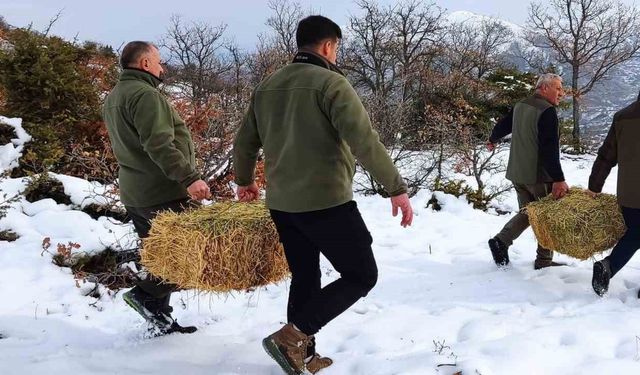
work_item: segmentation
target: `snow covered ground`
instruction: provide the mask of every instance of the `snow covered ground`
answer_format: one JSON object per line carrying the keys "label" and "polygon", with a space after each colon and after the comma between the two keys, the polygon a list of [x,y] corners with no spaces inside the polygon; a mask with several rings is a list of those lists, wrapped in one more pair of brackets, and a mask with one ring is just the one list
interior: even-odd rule
{"label": "snow covered ground", "polygon": [[[636,296],[640,285],[640,258],[634,259],[612,282],[608,296],[597,298],[590,286],[592,261],[581,262],[560,256],[570,266],[534,271],[535,239],[529,230],[511,248],[512,267],[500,271],[493,263],[485,242],[510,218],[474,210],[462,199],[438,194],[445,207],[438,213],[424,207],[432,193],[422,190],[412,201],[416,214],[412,228],[403,229],[391,215],[388,199],[358,196],[356,200],[373,236],[380,277],[374,290],[317,335],[319,353],[333,357],[335,363],[324,374],[462,374],[640,374],[640,302]],[[15,243],[0,242],[0,332],[7,337],[0,340],[0,374],[281,374],[279,368],[261,349],[261,339],[279,327],[285,318],[287,284],[273,285],[255,292],[221,296],[197,295],[193,290],[173,294],[174,314],[181,323],[199,326],[197,334],[144,339],[144,321],[122,301],[121,293],[96,299],[84,296],[69,271],[51,264],[51,254],[42,253],[42,238],[50,237],[52,243],[78,242],[84,251],[97,251],[119,240],[128,242],[130,229],[103,218],[95,221],[85,214],[47,199],[30,204],[23,200],[15,204],[0,222],[0,230],[11,228],[21,236]],[[565,157],[563,163],[568,183],[586,186],[592,158],[572,160]],[[75,204],[91,191],[91,185],[83,180],[61,177]],[[4,194],[22,190],[24,181],[8,179],[0,187]],[[515,193],[509,193],[503,206],[516,209]],[[324,262],[325,283],[338,275]],[[615,192],[615,172],[604,187],[607,192]],[[494,176],[496,182],[504,176]]]}

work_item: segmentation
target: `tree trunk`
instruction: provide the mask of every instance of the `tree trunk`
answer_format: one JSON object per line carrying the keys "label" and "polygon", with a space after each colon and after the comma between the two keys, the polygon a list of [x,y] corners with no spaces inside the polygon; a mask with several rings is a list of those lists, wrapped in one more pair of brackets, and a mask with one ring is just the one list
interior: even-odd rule
{"label": "tree trunk", "polygon": [[437,177],[439,180],[442,179],[442,167],[444,156],[444,148],[443,141],[441,138],[439,148],[439,152],[437,164]]}
{"label": "tree trunk", "polygon": [[573,66],[572,76],[573,110],[573,130],[572,134],[575,147],[579,146],[581,141],[580,124],[580,102],[581,98],[578,92],[578,86],[579,66]]}

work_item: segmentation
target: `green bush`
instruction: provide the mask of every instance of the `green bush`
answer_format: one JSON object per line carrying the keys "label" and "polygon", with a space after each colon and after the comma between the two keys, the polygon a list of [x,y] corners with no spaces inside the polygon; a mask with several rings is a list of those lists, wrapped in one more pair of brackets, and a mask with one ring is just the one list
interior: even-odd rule
{"label": "green bush", "polygon": [[[491,197],[487,196],[482,190],[474,189],[466,184],[463,180],[449,180],[443,181],[437,178],[434,184],[434,191],[440,191],[446,194],[454,195],[456,198],[464,195],[468,203],[472,204],[474,209],[486,211],[491,200]],[[434,196],[427,202],[427,207],[431,206],[434,210],[439,211],[442,207]]]}
{"label": "green bush", "polygon": [[35,202],[39,200],[50,198],[60,204],[72,205],[70,197],[65,192],[63,184],[58,180],[52,177],[47,173],[42,173],[39,175],[34,175],[30,177],[25,190],[23,194],[28,202]]}
{"label": "green bush", "polygon": [[3,230],[5,231],[0,231],[0,241],[4,241],[11,242],[16,241],[19,237],[16,233],[11,230]]}
{"label": "green bush", "polygon": [[[39,173],[48,170],[58,170],[64,166],[64,157],[73,145],[95,137],[96,130],[101,124],[101,99],[104,93],[104,83],[113,81],[116,75],[115,56],[106,56],[109,50],[90,43],[80,46],[66,41],[59,37],[43,35],[28,29],[14,29],[7,32],[5,37],[11,47],[0,49],[0,84],[4,95],[2,113],[9,116],[22,118],[24,128],[34,139],[25,146],[25,151],[20,166],[23,171]],[[104,144],[102,139],[96,139],[96,149]]]}
{"label": "green bush", "polygon": [[0,122],[0,145],[4,145],[10,143],[12,138],[16,138],[16,135],[14,130],[11,126],[4,123]]}

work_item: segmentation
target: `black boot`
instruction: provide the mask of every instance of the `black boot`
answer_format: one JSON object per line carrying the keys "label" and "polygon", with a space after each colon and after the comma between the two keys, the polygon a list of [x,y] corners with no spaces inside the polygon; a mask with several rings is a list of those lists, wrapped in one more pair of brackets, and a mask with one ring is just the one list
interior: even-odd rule
{"label": "black boot", "polygon": [[164,332],[165,334],[178,333],[189,334],[193,333],[197,331],[197,327],[193,326],[182,326],[178,324],[176,320],[174,320],[172,324],[166,332]]}
{"label": "black boot", "polygon": [[490,249],[495,263],[499,267],[507,266],[509,263],[508,245],[507,247],[501,240],[496,237],[489,239],[488,244]]}
{"label": "black boot", "polygon": [[152,336],[158,336],[176,332],[181,333],[192,333],[198,330],[193,326],[182,327],[171,316],[172,309],[168,304],[166,299],[159,299],[149,295],[135,286],[134,288],[123,294],[123,298],[127,304],[142,316],[150,324],[149,331]]}
{"label": "black boot", "polygon": [[595,293],[599,296],[603,296],[608,290],[611,274],[609,260],[606,258],[602,260],[595,262],[593,268],[592,286]]}
{"label": "black boot", "polygon": [[537,270],[544,268],[550,267],[565,266],[568,264],[561,262],[556,262],[549,259],[536,259],[534,262],[534,269]]}

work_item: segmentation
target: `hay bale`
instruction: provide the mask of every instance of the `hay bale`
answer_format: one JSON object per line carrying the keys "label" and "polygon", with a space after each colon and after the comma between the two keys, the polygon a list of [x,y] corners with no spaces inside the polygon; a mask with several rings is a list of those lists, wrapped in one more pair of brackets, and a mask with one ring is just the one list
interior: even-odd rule
{"label": "hay bale", "polygon": [[585,190],[577,188],[571,188],[568,194],[560,200],[555,200],[550,196],[529,204],[526,209],[529,217],[529,221],[540,245],[544,247],[581,260],[585,260],[614,246],[626,231],[626,227],[618,204],[614,195],[606,194],[600,194],[594,199],[587,194]]}
{"label": "hay bale", "polygon": [[244,290],[283,280],[290,274],[277,231],[263,202],[246,203],[230,202],[221,202],[179,213],[167,212],[158,215],[153,221],[149,237],[144,240],[141,261],[151,273],[179,286],[188,289],[194,288],[212,292],[228,292],[234,290]]}

